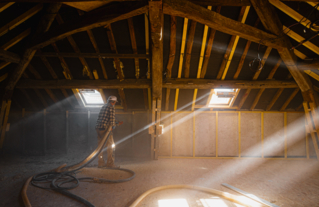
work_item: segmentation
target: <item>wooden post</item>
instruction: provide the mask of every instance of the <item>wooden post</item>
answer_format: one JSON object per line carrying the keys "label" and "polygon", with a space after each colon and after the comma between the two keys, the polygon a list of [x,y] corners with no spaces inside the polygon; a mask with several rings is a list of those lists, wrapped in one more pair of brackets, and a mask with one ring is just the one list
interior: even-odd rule
{"label": "wooden post", "polygon": [[68,153],[68,149],[69,135],[69,111],[66,111],[66,134],[65,147],[65,151],[66,155]]}
{"label": "wooden post", "polygon": [[43,155],[46,155],[46,148],[47,142],[46,144],[47,137],[46,122],[46,109],[44,109],[43,112],[43,130],[44,128],[43,135]]}
{"label": "wooden post", "polygon": [[8,100],[6,106],[7,104],[6,109],[5,115],[4,117],[3,124],[1,128],[2,129],[1,132],[0,147],[0,149],[2,149],[5,137],[6,127],[9,116],[10,108],[11,104],[11,100]]}
{"label": "wooden post", "polygon": [[88,111],[88,126],[87,130],[88,128],[87,135],[87,142],[88,148],[91,152],[92,148],[92,147],[90,143],[90,114],[91,116],[90,111]]}
{"label": "wooden post", "polygon": [[153,101],[152,114],[152,120],[155,127],[155,132],[152,139],[152,148],[155,147],[154,151],[154,158],[158,160],[158,156],[159,136],[159,130],[161,107],[162,92],[163,66],[163,14],[162,1],[149,1],[149,16],[151,29],[152,51],[152,64],[151,62],[152,70],[152,97]]}

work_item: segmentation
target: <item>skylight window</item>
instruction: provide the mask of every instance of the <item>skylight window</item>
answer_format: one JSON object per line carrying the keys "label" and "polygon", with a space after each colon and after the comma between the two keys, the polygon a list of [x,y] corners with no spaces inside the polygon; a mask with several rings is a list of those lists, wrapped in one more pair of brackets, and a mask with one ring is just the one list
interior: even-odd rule
{"label": "skylight window", "polygon": [[231,101],[232,103],[233,98],[236,94],[237,89],[216,89],[212,90],[211,98],[209,104],[210,107],[221,106],[230,106]]}
{"label": "skylight window", "polygon": [[100,106],[104,104],[104,102],[101,95],[97,90],[93,90],[83,89],[84,90],[80,90],[80,93],[84,106],[88,107],[91,106]]}

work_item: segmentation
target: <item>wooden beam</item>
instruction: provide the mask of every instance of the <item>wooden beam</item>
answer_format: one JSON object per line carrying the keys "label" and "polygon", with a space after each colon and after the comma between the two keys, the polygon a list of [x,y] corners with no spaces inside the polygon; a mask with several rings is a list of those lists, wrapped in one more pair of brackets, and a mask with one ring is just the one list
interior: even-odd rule
{"label": "wooden beam", "polygon": [[[231,38],[225,53],[224,56],[223,60],[219,69],[218,76],[217,74],[217,79],[221,79],[223,76],[223,79],[225,79],[228,68],[232,59],[232,57],[237,46],[237,45],[239,38],[237,35],[233,35]],[[245,23],[250,7],[246,7],[244,5],[241,9],[238,19],[238,22]],[[224,72],[225,70],[225,74]]]}
{"label": "wooden beam", "polygon": [[299,91],[301,89],[298,88],[296,89],[295,89],[283,105],[280,110],[280,111],[284,111],[289,104]]}
{"label": "wooden beam", "polygon": [[[178,73],[178,78],[181,78],[183,63],[184,58],[184,54],[186,42],[187,31],[188,23],[188,19],[186,18],[184,18],[183,31],[182,36],[182,40],[180,54],[179,64]],[[175,112],[177,109],[178,100],[179,94],[179,89],[176,89],[175,95],[174,110]]]}
{"label": "wooden beam", "polygon": [[[251,44],[251,42],[249,39],[246,44],[245,48],[243,52],[240,60],[236,71],[234,75],[233,79],[237,79],[241,71],[244,64],[245,59]],[[258,18],[255,23],[254,26],[255,27],[257,27],[260,21],[259,18]]]}
{"label": "wooden beam", "polygon": [[[197,74],[197,78],[200,78],[201,72],[202,69],[204,56],[206,44],[208,32],[208,26],[205,25],[203,33],[202,43],[201,48],[199,61],[198,65]],[[192,108],[191,108],[193,112],[195,109],[195,107],[197,95],[198,89],[195,89],[194,92],[193,97]],[[208,9],[210,10],[213,8],[210,6],[208,6]]]}
{"label": "wooden beam", "polygon": [[[204,78],[206,74],[209,61],[213,44],[214,39],[216,31],[215,29],[211,29],[206,48],[204,61],[203,62],[200,78]],[[219,6],[216,8],[216,12],[219,13],[220,13],[221,9],[221,6]]]}
{"label": "wooden beam", "polygon": [[[47,59],[45,58],[47,57],[41,57],[41,59],[43,62],[47,69],[50,73],[53,79],[58,79],[58,77],[54,70],[51,66]],[[65,89],[61,89],[61,91],[66,99],[67,99],[71,106],[73,106],[73,105],[66,90]],[[53,100],[56,103],[58,103],[57,105],[62,111],[63,109],[62,104],[58,102],[60,101],[54,97]],[[53,95],[52,91],[48,93],[50,94],[48,95],[52,94],[50,95],[53,97],[52,95]],[[40,76],[37,77],[41,78]]]}
{"label": "wooden beam", "polygon": [[266,109],[266,111],[269,111],[277,100],[281,94],[283,92],[284,88],[282,88],[278,90],[275,95],[271,101],[268,105]]}
{"label": "wooden beam", "polygon": [[283,44],[282,39],[275,35],[267,33],[253,27],[225,17],[213,11],[211,11],[200,6],[187,1],[179,0],[163,0],[163,9],[164,13],[170,15],[174,15],[194,20],[199,23],[204,24],[210,27],[224,32],[225,33],[233,35],[237,35],[242,38],[250,40],[254,42],[263,44],[271,47],[280,49],[286,46]]}
{"label": "wooden beam", "polygon": [[0,50],[0,60],[2,60],[8,62],[18,63],[20,60],[19,54],[18,56],[17,54],[1,49]]}
{"label": "wooden beam", "polygon": [[[285,34],[286,34],[293,39],[298,42],[301,42],[305,40],[305,38],[304,38],[298,34],[287,28],[288,27],[283,26],[283,28],[285,32]],[[302,45],[306,47],[318,55],[319,55],[319,47],[312,43],[308,41],[302,44]]]}
{"label": "wooden beam", "polygon": [[[85,58],[81,57],[79,57],[79,59],[84,68],[88,71],[88,75],[90,79],[93,79],[93,75],[91,70],[86,61]],[[81,52],[76,43],[71,35],[67,37],[68,40],[72,47],[76,53],[81,53]],[[64,23],[63,19],[62,18],[58,13],[56,16],[56,18],[57,22],[61,25],[65,24]]]}
{"label": "wooden beam", "polygon": [[[170,51],[169,58],[166,71],[166,78],[171,78],[171,73],[173,65],[175,60],[176,46],[176,17],[174,16],[170,16]],[[169,109],[169,103],[170,93],[170,89],[166,89],[166,94],[165,107],[165,111],[168,111]]]}
{"label": "wooden beam", "polygon": [[38,4],[26,12],[19,16],[2,27],[0,29],[0,36],[2,36],[22,23],[37,13],[42,10],[43,6],[43,4]]}
{"label": "wooden beam", "polygon": [[[162,96],[162,85],[163,79],[162,81],[163,67],[163,17],[162,2],[156,1],[157,2],[152,1],[150,2],[149,3],[149,10],[150,26],[152,45],[152,94],[153,99],[157,100],[157,99],[161,100]],[[157,106],[158,109],[161,106]]]}
{"label": "wooden beam", "polygon": [[[12,74],[7,84],[6,88],[5,99],[9,99],[12,95],[12,91],[19,80],[24,71],[33,57],[36,51],[37,50],[31,49],[26,49],[18,65],[12,73]],[[46,32],[52,23],[52,19],[55,16],[51,14],[57,14],[62,4],[60,3],[53,3],[48,7],[46,12],[40,20],[40,25],[39,23],[36,35]],[[50,19],[49,17],[45,14],[49,14]]]}
{"label": "wooden beam", "polygon": [[[250,109],[251,110],[253,110],[258,103],[259,100],[265,89],[260,89]],[[268,76],[267,80],[268,79],[271,80],[276,72],[282,61],[280,58],[277,63],[272,70]]]}
{"label": "wooden beam", "polygon": [[2,149],[5,137],[6,127],[9,117],[9,115],[11,104],[11,100],[8,100],[6,104],[6,109],[4,118],[3,123],[1,126],[0,124],[1,128],[1,134],[0,145],[0,149]]}
{"label": "wooden beam", "polygon": [[[33,66],[29,64],[28,67],[29,70],[34,76],[37,80],[42,80],[42,79],[41,75],[37,72]],[[46,88],[45,90],[46,92],[53,101],[54,103],[58,103],[59,101],[56,97],[51,90]],[[62,107],[59,103],[58,106],[62,111],[63,109]],[[64,90],[66,89],[61,89]]]}
{"label": "wooden beam", "polygon": [[11,47],[18,43],[19,42],[31,33],[31,29],[30,28],[26,30],[17,36],[12,39],[2,46],[1,45],[1,49],[6,50],[7,50]]}
{"label": "wooden beam", "polygon": [[[128,21],[130,36],[133,52],[134,54],[138,54],[136,41],[134,27],[133,19],[131,18],[129,18]],[[140,75],[139,63],[139,59],[136,58],[134,59],[135,63],[135,75],[138,80]]]}
{"label": "wooden beam", "polygon": [[[45,108],[49,106],[45,99],[42,95],[40,91],[38,90],[40,89],[34,89],[35,92]],[[27,76],[26,70],[23,74],[23,77],[29,79],[30,78],[28,74]]]}
{"label": "wooden beam", "polygon": [[8,2],[6,3],[0,3],[0,12],[4,11],[6,9],[15,3],[16,2]]}
{"label": "wooden beam", "polygon": [[[265,64],[265,63],[272,49],[271,47],[267,47],[267,48],[264,54],[262,59],[261,64],[264,68]],[[262,69],[258,70],[257,70],[253,77],[253,80],[257,80],[262,70]]]}
{"label": "wooden beam", "polygon": [[304,61],[306,62],[302,62],[298,64],[298,68],[301,70],[318,70],[319,68],[319,62],[318,60],[314,60],[309,62]]}
{"label": "wooden beam", "polygon": [[184,72],[184,76],[185,78],[189,78],[190,65],[191,55],[192,48],[195,34],[196,26],[197,22],[195,21],[191,21],[191,25],[188,32],[188,36],[186,45],[185,60],[184,68],[185,68]]}
{"label": "wooden beam", "polygon": [[131,59],[148,59],[149,57],[149,55],[143,54],[122,54],[104,53],[99,53],[101,52],[93,53],[64,53],[58,52],[60,53],[44,52],[38,52],[34,55],[41,57],[41,56],[50,57],[62,57],[81,58],[98,58],[102,60],[103,57],[103,59],[107,58],[114,59],[112,58]]}
{"label": "wooden beam", "polygon": [[[114,36],[112,29],[111,24],[106,27],[107,29],[107,34],[111,49],[113,53],[118,54],[118,53]],[[121,62],[119,58],[114,58],[115,68],[117,71],[118,75],[118,79],[120,80],[124,80],[124,72],[121,66]],[[121,98],[121,102],[122,106],[124,109],[124,111],[127,111],[127,105],[125,95],[123,88],[118,89],[118,91]]]}
{"label": "wooden beam", "polygon": [[267,78],[268,79],[273,79],[273,77],[275,74],[280,65],[281,65],[282,61],[283,60],[279,59],[274,67],[271,71]]}
{"label": "wooden beam", "polygon": [[[251,91],[251,89],[247,89],[244,95],[241,99],[238,105],[238,109],[236,110],[240,110],[243,105],[245,101],[249,95]],[[263,56],[263,58],[261,62],[261,63],[264,67],[264,65],[272,49],[271,47],[267,47],[267,48]],[[252,79],[253,80],[257,80],[263,68],[260,68],[262,69],[256,71]],[[257,96],[257,98],[259,94],[259,99],[261,95],[260,92]]]}
{"label": "wooden beam", "polygon": [[77,19],[70,21],[50,30],[45,34],[37,41],[30,47],[37,48],[41,48],[51,43],[69,36],[76,33],[90,29],[103,26],[108,25],[114,22],[129,18],[135,16],[145,13],[148,9],[147,2],[126,2],[122,3],[120,7],[117,5],[112,5],[107,7],[103,7],[87,13]]}
{"label": "wooden beam", "polygon": [[[308,76],[303,72],[298,69],[296,63],[297,58],[291,50],[292,46],[287,36],[283,36],[282,42],[287,45],[278,51],[283,61],[293,77],[298,85],[302,92],[309,94],[314,94],[313,87],[312,89],[312,84]],[[255,9],[265,28],[274,34],[281,35],[283,26],[282,25],[277,14],[274,9],[268,1],[256,0],[250,0]],[[318,104],[319,101],[317,97],[316,100],[310,100]],[[312,99],[309,95],[309,99]],[[274,2],[273,0],[270,1]]]}
{"label": "wooden beam", "polygon": [[0,82],[1,82],[7,78],[8,77],[8,73],[5,74],[1,76],[0,77]]}
{"label": "wooden beam", "polygon": [[1,63],[0,64],[0,70],[4,68],[5,67],[11,63],[9,62],[3,62]]}
{"label": "wooden beam", "polygon": [[[278,0],[269,0],[270,3],[277,8],[288,15],[289,16],[294,19],[298,22],[304,26],[308,28],[310,28],[310,26],[312,22],[305,17],[301,15],[297,12],[280,1]],[[319,27],[315,23],[312,28],[311,29],[315,30],[313,31],[318,31]]]}
{"label": "wooden beam", "polygon": [[[101,79],[97,80],[22,80],[17,84],[17,88],[23,88],[64,89],[81,88],[94,89],[98,88],[107,89],[119,89],[123,88],[128,89],[140,89],[147,88],[151,87],[152,81],[147,79],[125,79],[121,81],[119,80],[104,80]],[[194,88],[202,89],[229,88],[252,89],[271,88],[296,88],[298,87],[294,81],[287,81],[269,80],[261,81],[233,80],[227,80],[203,79],[167,79],[163,81],[163,88],[167,88],[174,89],[178,88],[183,89],[196,89]]]}

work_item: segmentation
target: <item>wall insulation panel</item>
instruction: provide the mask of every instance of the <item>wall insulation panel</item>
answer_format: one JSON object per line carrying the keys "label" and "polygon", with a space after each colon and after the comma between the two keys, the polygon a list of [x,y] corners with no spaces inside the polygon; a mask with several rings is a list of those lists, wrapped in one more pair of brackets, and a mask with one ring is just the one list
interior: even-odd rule
{"label": "wall insulation panel", "polygon": [[241,156],[246,156],[261,157],[262,155],[261,134],[261,113],[241,113]]}
{"label": "wall insulation panel", "polygon": [[133,116],[133,120],[132,124],[133,134],[132,142],[134,157],[140,158],[143,157],[149,157],[150,155],[150,150],[151,140],[150,136],[148,132],[148,114],[146,113],[135,113]]}
{"label": "wall insulation panel", "polygon": [[214,113],[195,113],[195,156],[202,157],[212,157],[216,156],[216,114]]}
{"label": "wall insulation panel", "polygon": [[133,151],[132,146],[133,146],[133,142],[132,137],[133,139],[132,132],[132,116],[134,115],[128,114],[116,114],[116,120],[120,121],[124,121],[122,125],[117,127],[113,130],[113,135],[114,141],[116,145],[115,151],[116,157],[117,155],[122,156],[131,156]]}
{"label": "wall insulation panel", "polygon": [[173,156],[192,156],[193,154],[193,113],[177,113],[173,115],[173,141],[172,145],[173,151]]}
{"label": "wall insulation panel", "polygon": [[171,113],[161,113],[161,117],[162,119],[161,124],[164,125],[164,133],[160,136],[159,145],[159,150],[158,155],[161,156],[170,156],[171,150],[171,134],[172,130],[171,119]]}
{"label": "wall insulation panel", "polygon": [[238,156],[238,114],[236,113],[219,113],[218,116],[218,156],[226,156],[224,157]]}
{"label": "wall insulation panel", "polygon": [[264,156],[266,157],[279,156],[284,156],[285,135],[284,134],[284,113],[264,113]]}
{"label": "wall insulation panel", "polygon": [[300,113],[287,113],[287,142],[288,146],[287,155],[290,156],[295,157],[306,156],[306,141],[305,136],[306,138],[305,125],[305,119],[304,114]]}

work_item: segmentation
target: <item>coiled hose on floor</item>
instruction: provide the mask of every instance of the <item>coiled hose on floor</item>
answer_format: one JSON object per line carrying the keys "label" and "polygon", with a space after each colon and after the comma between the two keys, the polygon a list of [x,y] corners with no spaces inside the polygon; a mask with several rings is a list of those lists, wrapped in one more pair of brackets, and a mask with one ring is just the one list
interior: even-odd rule
{"label": "coiled hose on floor", "polygon": [[[90,207],[94,207],[94,205],[85,199],[70,192],[68,190],[76,188],[81,180],[86,181],[108,183],[117,183],[124,182],[132,180],[135,176],[135,172],[128,169],[110,169],[113,170],[119,170],[131,173],[133,175],[130,177],[125,179],[115,180],[111,180],[93,177],[85,177],[77,178],[76,175],[77,172],[92,162],[100,153],[103,149],[108,139],[111,134],[112,127],[110,126],[105,136],[101,141],[98,146],[90,155],[80,162],[70,166],[63,165],[54,170],[48,172],[40,173],[34,176],[29,178],[26,182],[21,192],[22,197],[25,207],[32,207],[26,194],[28,186],[30,182],[33,186],[44,189],[48,189],[53,190],[70,197],[75,199]],[[41,186],[45,183],[50,183],[50,187],[45,187]]]}

